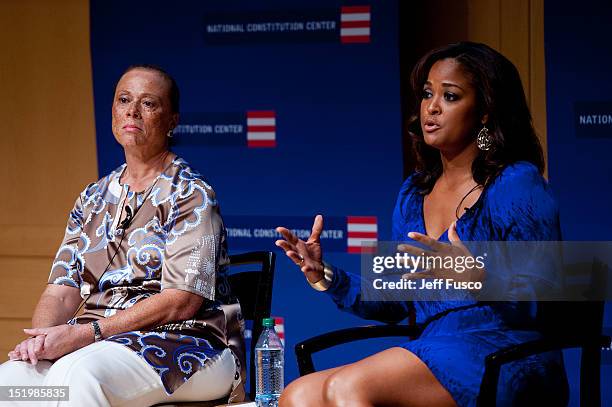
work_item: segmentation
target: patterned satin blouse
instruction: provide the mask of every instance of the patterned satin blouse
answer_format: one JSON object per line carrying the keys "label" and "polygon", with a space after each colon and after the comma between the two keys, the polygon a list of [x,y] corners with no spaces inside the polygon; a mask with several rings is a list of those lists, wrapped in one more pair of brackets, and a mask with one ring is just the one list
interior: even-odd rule
{"label": "patterned satin blouse", "polygon": [[244,396],[243,378],[245,374],[243,330],[244,326],[238,302],[231,294],[226,273],[228,262],[226,233],[214,191],[207,182],[182,159],[176,157],[147,190],[137,193],[129,190],[129,185],[119,183],[125,164],[98,181],[87,186],[77,199],[69,217],[64,238],[54,260],[48,282],[78,288],[85,302],[82,314],[67,322],[81,324],[112,316],[168,288],[188,291],[204,298],[204,304],[191,320],[173,322],[147,331],[126,332],[104,339],[122,344],[135,352],[159,374],[168,394],[172,393],[198,370],[204,369],[227,348],[231,349],[236,359],[237,369],[229,401],[240,401]]}

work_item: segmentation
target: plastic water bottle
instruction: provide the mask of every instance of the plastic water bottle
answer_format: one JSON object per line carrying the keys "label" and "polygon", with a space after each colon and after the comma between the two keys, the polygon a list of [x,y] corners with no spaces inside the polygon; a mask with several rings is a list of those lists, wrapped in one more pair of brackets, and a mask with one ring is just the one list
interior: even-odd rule
{"label": "plastic water bottle", "polygon": [[255,347],[256,377],[256,395],[255,402],[258,407],[277,407],[279,398],[284,386],[284,351],[282,343],[274,329],[275,323],[274,318],[264,318],[263,323],[264,329],[259,338]]}

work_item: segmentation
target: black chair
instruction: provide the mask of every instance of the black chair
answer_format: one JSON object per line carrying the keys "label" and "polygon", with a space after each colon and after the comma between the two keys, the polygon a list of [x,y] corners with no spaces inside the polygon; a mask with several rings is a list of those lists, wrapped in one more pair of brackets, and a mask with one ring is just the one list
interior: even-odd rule
{"label": "black chair", "polygon": [[543,334],[542,339],[521,344],[503,349],[487,356],[485,360],[485,372],[482,379],[478,401],[478,406],[494,406],[496,400],[500,369],[504,364],[544,352],[573,348],[581,348],[580,379],[580,407],[601,407],[600,370],[602,348],[610,348],[611,338],[603,334],[603,318],[609,269],[607,265],[596,259],[590,264],[580,263],[566,266],[564,275],[576,281],[567,281],[567,287],[587,301],[558,302],[550,301],[538,303],[538,325]]}
{"label": "black chair", "polygon": [[[544,352],[569,348],[581,348],[580,401],[582,407],[601,406],[600,377],[601,349],[611,347],[611,338],[603,334],[603,318],[605,293],[607,282],[608,266],[594,259],[593,263],[567,266],[564,271],[566,276],[590,276],[585,284],[575,284],[574,290],[581,290],[591,301],[553,302],[539,302],[537,311],[539,327],[543,333],[542,339],[505,348],[487,356],[485,362],[485,371],[481,384],[477,405],[481,407],[496,406],[497,386],[502,365],[533,355]],[[366,339],[395,336],[411,339],[417,338],[426,326],[414,323],[414,315],[410,315],[408,325],[373,325],[343,329],[323,334],[306,340],[297,344],[295,350],[300,376],[315,372],[312,357],[313,353],[343,344]]]}
{"label": "black chair", "polygon": [[250,387],[249,396],[251,400],[255,400],[255,348],[257,340],[263,330],[262,319],[270,317],[271,312],[273,284],[276,254],[272,252],[265,252],[261,251],[234,255],[230,256],[230,266],[241,266],[255,264],[261,264],[260,270],[244,271],[229,275],[230,285],[233,293],[240,301],[242,314],[244,319],[253,321],[252,335],[250,343],[249,374],[249,383]]}
{"label": "black chair", "polygon": [[[230,255],[230,263],[229,280],[233,295],[240,301],[242,314],[245,320],[253,320],[253,325],[250,349],[250,355],[248,363],[250,392],[247,394],[252,401],[255,397],[255,348],[256,342],[263,329],[262,320],[270,316],[272,300],[272,293],[276,253],[260,251],[240,254]],[[227,403],[227,398],[213,401],[191,402],[174,402],[157,404],[158,407],[169,407],[178,406],[183,407],[190,406],[209,407]],[[252,265],[258,265],[253,269],[245,267]],[[235,267],[241,271],[234,272]]]}
{"label": "black chair", "polygon": [[412,309],[408,317],[408,325],[371,325],[347,328],[325,333],[301,342],[295,345],[295,352],[300,376],[316,372],[312,358],[312,354],[332,347],[361,340],[386,337],[403,337],[411,339],[417,338],[421,333],[424,326],[420,324],[416,324],[416,316]]}

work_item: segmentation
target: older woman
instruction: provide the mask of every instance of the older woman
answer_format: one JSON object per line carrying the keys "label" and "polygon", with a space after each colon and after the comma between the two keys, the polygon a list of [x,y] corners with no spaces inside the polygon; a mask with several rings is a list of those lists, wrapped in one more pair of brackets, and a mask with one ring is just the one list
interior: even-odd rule
{"label": "older woman", "polygon": [[[541,176],[544,165],[543,154],[533,128],[518,72],[506,58],[483,44],[457,43],[431,51],[417,63],[411,77],[415,105],[409,128],[415,140],[417,171],[406,179],[400,190],[393,216],[393,240],[405,242],[400,248],[416,256],[424,251],[414,243],[427,245],[432,253],[444,257],[466,249],[460,241],[559,240],[560,232],[557,208],[547,183]],[[464,301],[361,302],[360,278],[323,262],[320,238],[324,219],[317,215],[311,237],[305,243],[284,227],[278,229],[285,239],[276,242],[299,267],[313,287],[329,294],[339,308],[366,318],[389,322],[402,321],[413,307],[419,319],[428,323],[419,339],[386,350],[355,363],[307,375],[290,384],[281,397],[281,406],[290,406],[474,406],[483,374],[485,356],[504,347],[540,337],[530,303],[505,302],[487,303],[468,298]],[[560,353],[551,353],[528,358],[510,365],[502,373],[497,405],[565,405],[567,395],[567,383]],[[481,270],[471,270],[469,278],[478,281],[487,278]],[[436,270],[422,272],[427,277],[435,276]]]}
{"label": "older woman", "polygon": [[[242,400],[243,350],[239,305],[231,300],[225,272],[228,261],[225,230],[214,191],[201,175],[169,150],[169,140],[179,118],[179,91],[175,82],[165,71],[153,66],[141,65],[128,68],[117,83],[112,108],[112,127],[115,138],[124,149],[126,162],[108,175],[87,186],[77,199],[69,218],[64,238],[53,263],[47,286],[38,303],[32,319],[32,328],[24,330],[30,337],[18,344],[9,355],[11,360],[0,366],[0,382],[4,385],[69,385],[71,404],[76,406],[145,405],[178,400],[212,400],[228,396],[233,400]],[[85,303],[83,313],[78,317],[81,302]]]}

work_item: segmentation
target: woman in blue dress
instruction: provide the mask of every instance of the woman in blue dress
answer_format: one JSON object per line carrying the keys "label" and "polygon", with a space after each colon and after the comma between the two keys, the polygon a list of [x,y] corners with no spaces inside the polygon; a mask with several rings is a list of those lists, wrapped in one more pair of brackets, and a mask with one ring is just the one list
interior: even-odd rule
{"label": "woman in blue dress", "polygon": [[[510,61],[486,45],[464,42],[433,50],[418,62],[411,75],[414,111],[408,127],[413,140],[416,169],[401,186],[393,216],[393,240],[404,242],[399,249],[414,254],[423,252],[414,245],[426,245],[432,253],[443,256],[466,252],[462,241],[536,241],[560,240],[558,210],[548,185],[542,176],[544,165],[543,153],[534,130],[518,72]],[[419,339],[383,351],[355,363],[318,372],[297,379],[286,388],[281,398],[281,406],[475,406],[487,355],[508,346],[540,337],[535,321],[534,303],[524,302],[480,302],[474,299],[459,301],[370,302],[361,300],[361,277],[324,263],[319,237],[323,229],[323,217],[317,215],[309,241],[302,241],[286,228],[277,228],[285,239],[275,242],[299,268],[313,288],[328,293],[341,310],[352,312],[364,318],[396,323],[406,318],[413,306],[419,320],[428,323]],[[565,405],[567,401],[567,381],[560,353],[551,352],[515,362],[502,369],[497,405]],[[486,281],[486,271],[473,268],[462,277],[471,281]],[[436,270],[427,270],[412,277],[437,277]]]}

